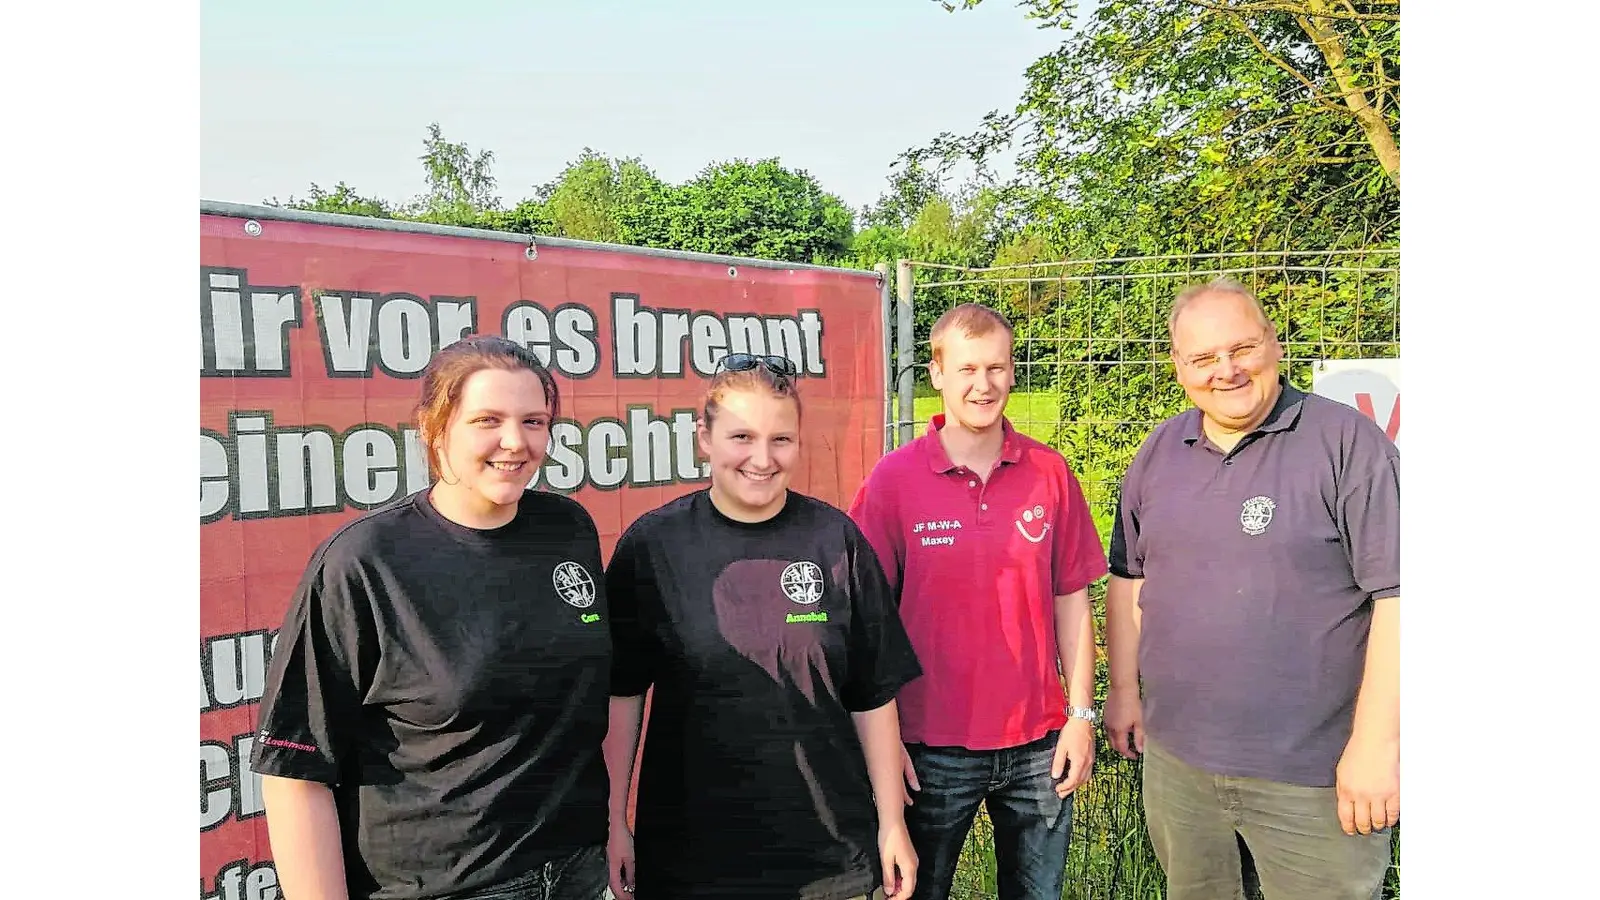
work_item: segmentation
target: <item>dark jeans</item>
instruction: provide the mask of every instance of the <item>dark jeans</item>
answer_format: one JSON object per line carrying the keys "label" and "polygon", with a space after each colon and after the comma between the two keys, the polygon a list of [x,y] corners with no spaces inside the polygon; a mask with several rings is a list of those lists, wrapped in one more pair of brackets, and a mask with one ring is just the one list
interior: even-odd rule
{"label": "dark jeans", "polygon": [[950,893],[957,862],[981,801],[993,825],[999,900],[1059,900],[1062,892],[1071,822],[1072,798],[1058,799],[1050,772],[1058,731],[1053,731],[1041,739],[1019,747],[984,751],[910,744],[906,746],[921,787],[906,813],[909,833],[920,862],[913,900],[945,900]]}
{"label": "dark jeans", "polygon": [[459,895],[452,900],[599,900],[607,893],[608,873],[603,845],[595,845],[578,851],[568,856],[550,861],[523,876],[468,894]]}
{"label": "dark jeans", "polygon": [[1246,895],[1241,842],[1248,852],[1263,896],[1269,900],[1378,900],[1391,857],[1391,829],[1366,835],[1346,835],[1339,826],[1334,788],[1307,787],[1252,778],[1214,775],[1186,764],[1147,736],[1143,764],[1143,800],[1152,844],[1167,876],[1167,900],[1242,900]]}

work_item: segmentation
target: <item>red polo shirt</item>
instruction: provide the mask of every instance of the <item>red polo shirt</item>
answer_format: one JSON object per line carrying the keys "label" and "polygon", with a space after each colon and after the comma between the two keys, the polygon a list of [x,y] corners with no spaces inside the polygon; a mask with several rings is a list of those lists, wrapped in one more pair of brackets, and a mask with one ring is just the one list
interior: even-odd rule
{"label": "red polo shirt", "polygon": [[1078,481],[1059,452],[1016,431],[1004,418],[1002,454],[987,482],[950,460],[937,435],[946,417],[937,414],[924,435],[881,459],[861,486],[849,512],[873,546],[899,599],[901,615],[924,673],[897,694],[904,741],[981,750],[1020,746],[1065,725],[1065,702],[1054,623],[1054,597],[1078,591],[1108,572],[1104,551]]}

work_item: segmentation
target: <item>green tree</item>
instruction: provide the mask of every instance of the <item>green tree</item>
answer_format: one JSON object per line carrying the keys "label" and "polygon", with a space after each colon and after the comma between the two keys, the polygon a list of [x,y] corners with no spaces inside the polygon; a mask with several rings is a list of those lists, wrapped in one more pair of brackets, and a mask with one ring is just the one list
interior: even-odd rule
{"label": "green tree", "polygon": [[929,201],[945,197],[938,174],[926,168],[919,158],[904,154],[891,165],[888,190],[880,196],[877,202],[863,211],[862,220],[865,227],[888,226],[904,229],[909,227]]}
{"label": "green tree", "polygon": [[440,224],[478,226],[485,214],[499,209],[500,199],[494,193],[496,181],[492,173],[494,153],[486,150],[473,154],[466,143],[451,143],[443,137],[439,123],[429,124],[423,153],[419,158],[424,167],[426,192],[412,201],[405,210],[408,218]]}
{"label": "green tree", "polygon": [[538,194],[556,235],[575,239],[656,246],[666,235],[665,209],[670,188],[637,158],[612,159],[586,147],[577,160],[571,162],[555,180],[540,188]]}
{"label": "green tree", "polygon": [[906,241],[912,254],[920,261],[963,266],[983,266],[990,262],[1000,241],[998,208],[999,196],[993,189],[977,189],[968,191],[966,196],[950,197],[935,195],[926,202],[906,229]]}
{"label": "green tree", "polygon": [[489,210],[481,214],[474,223],[474,227],[480,227],[485,229],[529,235],[559,235],[559,229],[548,213],[545,205],[533,197],[519,202],[508,210]]}
{"label": "green tree", "polygon": [[[422,156],[427,191],[403,206],[392,207],[379,200],[361,197],[341,181],[331,194],[313,184],[309,200],[290,199],[292,206],[586,240],[799,262],[846,264],[853,262],[854,220],[846,206],[805,171],[785,169],[776,159],[726,162],[710,166],[683,185],[666,184],[638,158],[611,158],[588,147],[555,178],[509,209],[503,209],[495,192],[494,153],[445,139],[437,122],[429,125]],[[903,254],[904,242],[884,244],[873,252]],[[904,232],[887,226],[883,236]]]}
{"label": "green tree", "polygon": [[1073,22],[1076,4],[1063,0],[1023,0],[1029,17],[1066,33],[1061,47],[1030,65],[1024,93],[1010,112],[993,112],[969,135],[944,134],[916,154],[920,158],[984,160],[1009,148],[1019,148],[1017,177],[1009,194],[1021,222],[1066,255],[1081,257],[1282,247],[1372,245],[1398,239],[1399,32],[1397,3],[1313,0],[1106,0],[1085,21]]}
{"label": "green tree", "polygon": [[285,201],[280,201],[275,197],[264,202],[268,205],[303,210],[383,218],[395,218],[395,211],[384,200],[373,198],[363,197],[343,181],[339,181],[331,192],[323,189],[316,183],[311,183],[307,198],[301,200],[292,195]]}
{"label": "green tree", "polygon": [[871,225],[857,232],[852,239],[849,264],[854,268],[870,269],[880,262],[888,263],[893,267],[897,260],[913,258],[904,228],[887,225]]}
{"label": "green tree", "polygon": [[906,258],[949,265],[974,266],[987,265],[1005,236],[1008,226],[999,190],[985,185],[987,173],[982,172],[958,189],[948,189],[939,173],[926,167],[915,154],[903,154],[891,167],[887,186],[876,202],[862,210],[863,229],[857,233],[852,244],[853,265],[869,269],[874,263]]}
{"label": "green tree", "polygon": [[754,162],[737,160],[711,165],[692,180],[666,194],[668,208],[664,238],[668,245],[679,249],[786,261],[831,263],[848,259],[854,230],[853,215],[837,196],[827,193],[808,172],[786,170],[776,158]]}

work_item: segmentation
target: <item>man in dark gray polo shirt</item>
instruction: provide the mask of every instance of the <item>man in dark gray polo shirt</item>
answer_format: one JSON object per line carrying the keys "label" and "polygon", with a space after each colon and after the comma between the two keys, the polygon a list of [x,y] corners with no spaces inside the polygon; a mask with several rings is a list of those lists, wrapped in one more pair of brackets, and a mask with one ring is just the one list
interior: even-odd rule
{"label": "man in dark gray polo shirt", "polygon": [[1282,349],[1257,299],[1238,283],[1220,280],[1180,293],[1168,322],[1175,372],[1195,407],[1160,424],[1147,439],[1124,477],[1109,557],[1107,636],[1111,683],[1104,719],[1112,743],[1126,758],[1144,754],[1144,800],[1152,841],[1168,877],[1168,900],[1243,897],[1240,841],[1248,848],[1266,898],[1377,898],[1390,856],[1390,831],[1399,816],[1398,612],[1399,578],[1399,451],[1376,424],[1352,408],[1293,388],[1278,375]]}

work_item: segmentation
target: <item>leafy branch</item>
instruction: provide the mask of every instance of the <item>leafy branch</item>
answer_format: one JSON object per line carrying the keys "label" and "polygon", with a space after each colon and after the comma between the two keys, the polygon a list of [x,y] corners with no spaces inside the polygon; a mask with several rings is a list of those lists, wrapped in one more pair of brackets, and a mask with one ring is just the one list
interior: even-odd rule
{"label": "leafy branch", "polygon": [[[1213,10],[1237,15],[1255,13],[1268,13],[1272,12],[1301,14],[1306,11],[1307,4],[1303,2],[1268,2],[1230,3],[1207,2],[1208,0],[1187,0],[1190,4]],[[1352,5],[1346,2],[1346,11],[1327,10],[1316,14],[1323,18],[1363,22],[1374,21],[1399,23],[1400,19],[1399,14],[1369,13],[1356,12]]]}

